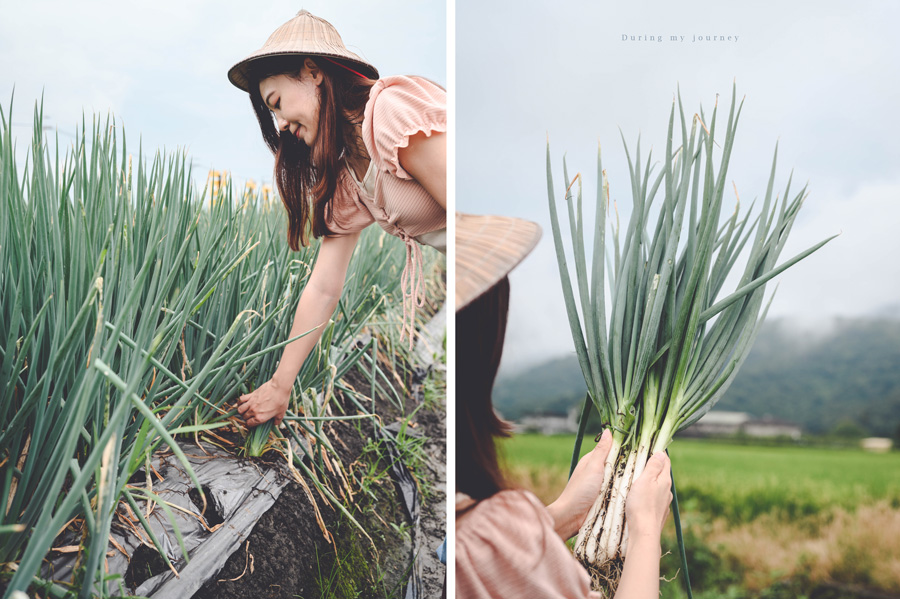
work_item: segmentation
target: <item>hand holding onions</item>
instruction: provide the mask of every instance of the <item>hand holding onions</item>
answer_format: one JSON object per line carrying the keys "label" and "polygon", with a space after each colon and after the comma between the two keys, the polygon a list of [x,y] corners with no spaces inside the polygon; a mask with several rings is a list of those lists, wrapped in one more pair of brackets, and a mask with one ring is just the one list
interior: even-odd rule
{"label": "hand holding onions", "polygon": [[671,491],[671,463],[666,453],[660,452],[650,458],[644,470],[633,484],[626,501],[626,516],[629,538],[640,536],[649,536],[654,538],[658,541],[669,512],[669,506],[673,497]]}
{"label": "hand holding onions", "polygon": [[565,541],[576,534],[584,522],[601,489],[605,464],[612,444],[612,436],[608,430],[603,433],[599,442],[592,451],[581,458],[571,476],[565,488],[557,500],[547,507],[554,519],[557,532]]}
{"label": "hand holding onions", "polygon": [[[252,393],[244,394],[239,397],[237,411],[245,420],[248,426],[253,427],[272,419],[275,426],[280,425],[285,415],[289,402],[291,386],[280,385],[274,377],[258,388]],[[252,397],[254,401],[250,401]]]}
{"label": "hand holding onions", "polygon": [[[584,523],[601,489],[605,464],[612,445],[612,435],[605,429],[599,442],[593,450],[581,458],[560,497],[547,508],[553,516],[556,530],[565,541],[573,537]],[[633,484],[626,501],[626,518],[631,535],[654,536],[658,541],[669,513],[669,506],[672,500],[671,485],[671,463],[666,453],[660,452],[649,459],[644,470]]]}
{"label": "hand holding onions", "polygon": [[[496,456],[496,438],[510,435],[511,427],[493,411],[491,394],[504,343],[509,297],[509,282],[505,275],[535,246],[541,231],[534,223],[506,217],[457,215],[456,235],[457,375],[456,381],[457,433],[456,572],[457,598],[482,599],[501,597],[572,597],[600,599],[600,593],[591,590],[591,578],[562,541],[574,535],[587,519],[604,485],[611,477],[615,439],[607,430],[594,449],[579,461],[563,493],[547,508],[531,493],[508,485]],[[620,578],[616,599],[659,599],[660,534],[670,502],[668,457],[663,454],[651,458],[640,476],[636,478],[628,504],[629,518],[633,518],[635,535]]]}

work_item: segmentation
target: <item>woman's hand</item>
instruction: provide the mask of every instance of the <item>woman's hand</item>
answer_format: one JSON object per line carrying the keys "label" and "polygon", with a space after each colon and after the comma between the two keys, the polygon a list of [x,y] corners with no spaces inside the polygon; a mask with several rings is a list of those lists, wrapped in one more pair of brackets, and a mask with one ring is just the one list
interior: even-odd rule
{"label": "woman's hand", "polygon": [[641,474],[633,483],[626,498],[626,521],[628,529],[628,537],[624,567],[614,599],[658,599],[660,591],[659,585],[660,575],[661,544],[660,539],[663,526],[667,517],[672,496],[671,489],[671,463],[665,452],[659,452],[650,458]]}
{"label": "woman's hand", "polygon": [[626,519],[629,530],[629,537],[642,536],[652,537],[658,541],[669,512],[669,506],[673,497],[671,491],[671,464],[668,456],[663,452],[658,452],[649,459],[642,473],[633,483],[626,500]]}
{"label": "woman's hand", "polygon": [[243,417],[248,427],[254,427],[273,418],[276,426],[280,424],[285,415],[290,395],[290,388],[285,388],[273,378],[268,381],[249,394],[244,394],[240,396],[237,402],[239,414]]}
{"label": "woman's hand", "polygon": [[581,458],[560,497],[547,507],[554,519],[556,532],[565,540],[575,535],[583,524],[591,507],[599,495],[602,485],[605,463],[612,444],[612,436],[608,428],[603,434],[599,442],[592,451]]}

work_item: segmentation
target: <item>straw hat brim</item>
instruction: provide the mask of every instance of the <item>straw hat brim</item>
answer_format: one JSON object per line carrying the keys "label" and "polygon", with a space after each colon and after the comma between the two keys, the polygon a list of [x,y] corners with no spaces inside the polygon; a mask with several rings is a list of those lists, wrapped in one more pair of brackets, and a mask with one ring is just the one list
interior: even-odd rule
{"label": "straw hat brim", "polygon": [[374,66],[361,60],[356,60],[332,53],[304,51],[284,51],[264,52],[260,51],[249,56],[231,67],[228,72],[228,78],[231,83],[245,92],[249,92],[250,83],[249,76],[251,69],[271,58],[293,56],[301,57],[312,56],[325,56],[350,67],[370,79],[379,79],[379,73]]}
{"label": "straw hat brim", "polygon": [[541,237],[541,228],[537,223],[512,217],[456,213],[456,257],[455,261],[456,277],[456,309],[460,310],[483,294],[504,277],[532,251]]}
{"label": "straw hat brim", "polygon": [[331,23],[302,9],[295,17],[286,22],[273,32],[262,47],[231,67],[228,72],[228,78],[237,88],[249,92],[250,83],[249,76],[251,69],[266,61],[277,57],[304,56],[320,56],[329,58],[371,79],[378,79],[379,75],[375,67],[346,48],[338,32]]}

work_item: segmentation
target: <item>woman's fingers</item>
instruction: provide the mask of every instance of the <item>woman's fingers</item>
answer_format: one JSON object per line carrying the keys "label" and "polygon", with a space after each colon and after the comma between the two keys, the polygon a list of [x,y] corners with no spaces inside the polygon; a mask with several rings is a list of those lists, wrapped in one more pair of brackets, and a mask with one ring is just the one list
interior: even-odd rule
{"label": "woman's fingers", "polygon": [[248,427],[255,427],[275,417],[275,424],[280,424],[285,415],[288,402],[288,398],[285,393],[280,393],[270,382],[259,387],[250,393],[240,395],[237,401],[236,409],[238,413],[244,420]]}
{"label": "woman's fingers", "polygon": [[612,436],[609,430],[606,429],[592,451],[588,453],[583,457],[579,461],[578,467],[580,467],[583,461],[586,465],[582,468],[590,468],[591,470],[602,469],[604,466],[612,445]]}
{"label": "woman's fingers", "polygon": [[665,481],[666,485],[670,484],[671,478],[671,462],[667,454],[663,452],[658,452],[656,455],[660,456],[660,460],[662,461],[662,466],[661,471],[659,476],[661,481]]}
{"label": "woman's fingers", "polygon": [[252,406],[252,404],[248,402],[243,402],[245,403],[239,403],[237,409],[238,413],[239,413],[243,416]]}
{"label": "woman's fingers", "polygon": [[663,497],[666,507],[666,512],[663,518],[664,523],[668,514],[669,505],[672,501],[671,484],[671,462],[667,454],[663,452],[659,452],[651,458],[657,460],[659,464],[659,472],[656,479],[658,491],[661,497]]}
{"label": "woman's fingers", "polygon": [[657,452],[648,460],[643,474],[654,480],[659,480],[664,473],[669,461],[667,455],[663,452]]}
{"label": "woman's fingers", "polygon": [[248,427],[254,427],[263,422],[262,414],[255,409],[248,409],[243,416],[245,423]]}
{"label": "woman's fingers", "polygon": [[600,440],[595,447],[594,451],[602,454],[603,460],[605,463],[612,445],[612,435],[609,429],[605,429],[602,434]]}
{"label": "woman's fingers", "polygon": [[673,498],[671,490],[671,462],[667,454],[660,452],[653,457],[660,456],[661,465],[659,474],[656,480],[659,494],[662,498],[665,509],[662,514],[660,529],[664,527],[669,515],[671,502]]}
{"label": "woman's fingers", "polygon": [[253,401],[253,393],[244,395],[238,400],[237,411],[244,419],[248,426],[254,426],[259,423],[258,418],[259,414],[258,409],[258,402]]}
{"label": "woman's fingers", "polygon": [[669,507],[672,498],[671,489],[670,471],[671,466],[668,456],[663,452],[658,452],[648,459],[644,470],[634,483],[628,497],[626,504],[626,511],[633,533],[638,533],[658,535],[662,528],[667,518]]}

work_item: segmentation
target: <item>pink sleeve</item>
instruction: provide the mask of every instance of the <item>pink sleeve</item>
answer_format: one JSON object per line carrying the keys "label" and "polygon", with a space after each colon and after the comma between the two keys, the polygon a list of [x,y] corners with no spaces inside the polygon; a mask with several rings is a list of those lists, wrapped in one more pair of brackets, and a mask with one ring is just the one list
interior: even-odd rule
{"label": "pink sleeve", "polygon": [[360,231],[373,223],[375,219],[361,200],[355,183],[350,178],[346,170],[342,170],[338,180],[336,189],[331,204],[331,210],[326,211],[326,219],[329,229],[336,235],[345,235]]}
{"label": "pink sleeve", "polygon": [[373,144],[375,165],[402,179],[412,178],[401,166],[398,157],[399,149],[408,146],[410,136],[423,131],[429,137],[436,132],[446,132],[446,92],[439,86],[425,79],[401,76],[385,77],[374,85],[366,107],[363,136]]}
{"label": "pink sleeve", "polygon": [[503,491],[478,504],[458,520],[456,531],[456,572],[457,598],[484,599],[500,597],[538,597],[550,599],[594,599],[600,596],[590,591],[590,581],[586,571],[578,563],[553,529],[552,519],[544,506],[532,494],[522,491]]}

